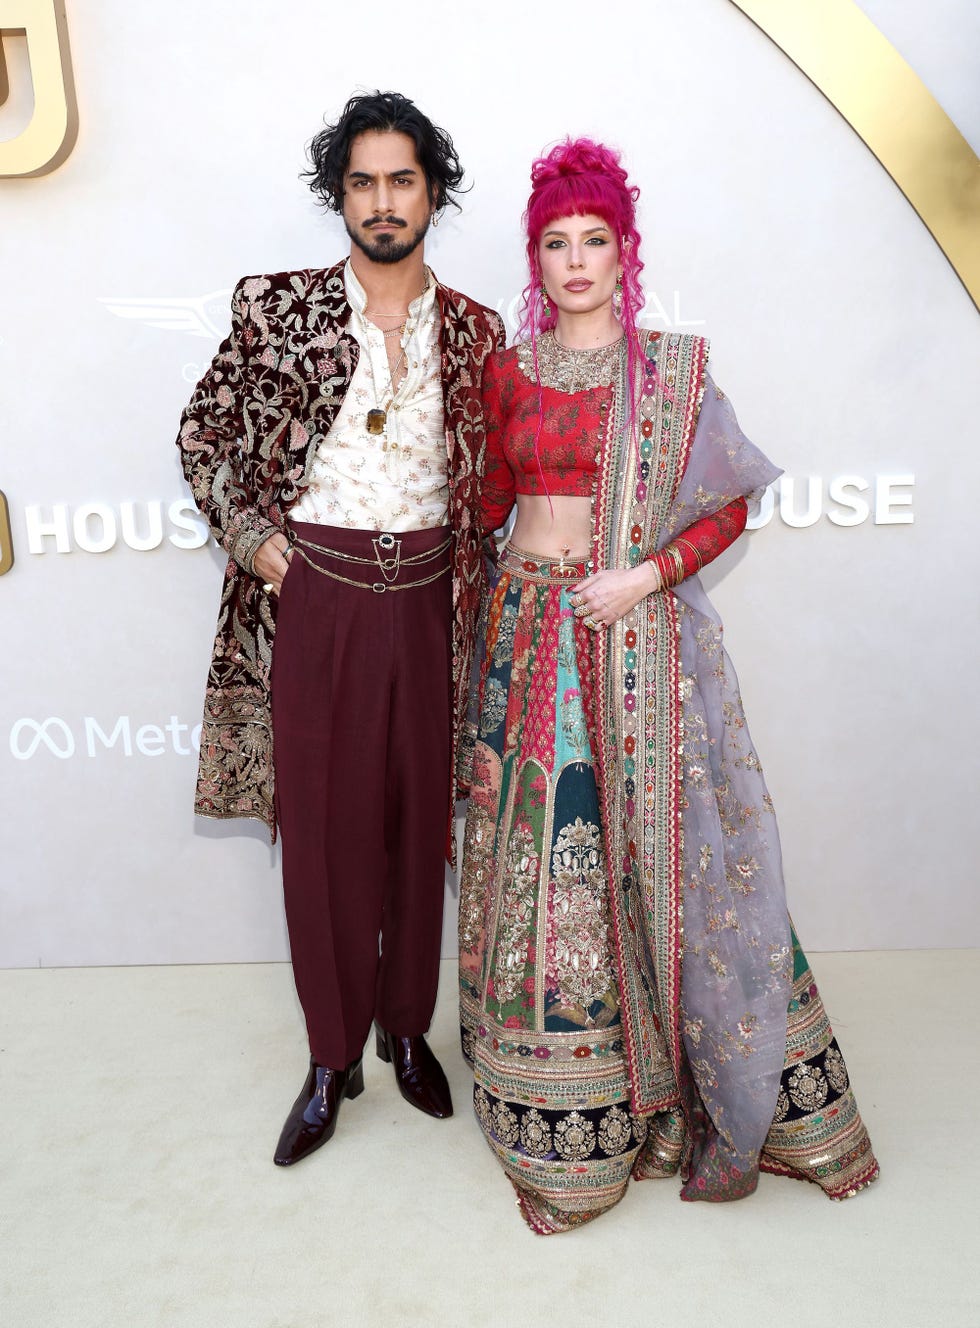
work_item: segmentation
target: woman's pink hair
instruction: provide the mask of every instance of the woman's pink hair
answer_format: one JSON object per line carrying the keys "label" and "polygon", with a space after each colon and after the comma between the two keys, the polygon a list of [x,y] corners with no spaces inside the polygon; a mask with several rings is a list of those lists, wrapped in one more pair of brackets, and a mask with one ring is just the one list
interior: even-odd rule
{"label": "woman's pink hair", "polygon": [[527,238],[526,250],[531,279],[524,292],[524,306],[518,335],[547,330],[556,324],[555,310],[545,316],[540,293],[542,278],[538,250],[542,234],[549,224],[560,217],[594,215],[603,219],[616,236],[623,273],[623,307],[621,320],[628,335],[636,332],[636,317],[645,303],[639,280],[643,267],[639,254],[640,236],[636,228],[635,206],[641,191],[630,184],[617,151],[584,137],[559,143],[548,155],[533,162],[531,174],[532,189],[523,221]]}
{"label": "woman's pink hair", "polygon": [[[636,227],[636,204],[641,190],[629,182],[617,151],[588,138],[567,139],[531,165],[532,188],[523,220],[527,238],[526,249],[530,279],[523,293],[523,305],[517,338],[529,337],[537,372],[537,334],[555,326],[558,315],[552,306],[546,315],[542,298],[542,275],[538,252],[542,234],[551,223],[560,217],[597,215],[610,227],[617,241],[622,272],[622,307],[620,315],[627,341],[628,384],[636,384],[636,366],[639,356],[636,320],[645,302],[639,278],[644,266],[640,256],[641,237]],[[628,413],[631,418],[635,407],[631,391]]]}

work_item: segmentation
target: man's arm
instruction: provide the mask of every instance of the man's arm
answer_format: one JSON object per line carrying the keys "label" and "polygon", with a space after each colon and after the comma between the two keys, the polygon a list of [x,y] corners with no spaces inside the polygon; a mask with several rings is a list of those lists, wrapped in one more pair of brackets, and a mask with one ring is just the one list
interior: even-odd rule
{"label": "man's arm", "polygon": [[253,564],[257,550],[278,528],[260,511],[245,482],[242,449],[246,432],[243,406],[249,352],[255,334],[246,322],[248,280],[237,285],[232,300],[232,328],[183,412],[177,444],[181,452],[183,470],[196,503],[220,544],[246,571],[257,574]]}

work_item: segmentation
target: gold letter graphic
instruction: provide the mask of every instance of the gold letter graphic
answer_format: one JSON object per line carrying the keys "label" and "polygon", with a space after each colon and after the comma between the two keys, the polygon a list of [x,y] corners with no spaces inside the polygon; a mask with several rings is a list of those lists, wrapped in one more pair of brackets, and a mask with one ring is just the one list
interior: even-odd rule
{"label": "gold letter graphic", "polygon": [[64,0],[0,0],[0,105],[7,99],[9,88],[3,46],[4,33],[25,33],[34,91],[34,110],[28,126],[16,137],[0,144],[0,177],[17,177],[43,174],[56,168],[68,155],[74,144],[77,127],[77,115],[70,61]]}
{"label": "gold letter graphic", "polygon": [[10,523],[8,506],[5,494],[0,490],[0,575],[6,574],[13,565],[14,559],[13,544]]}
{"label": "gold letter graphic", "polygon": [[864,141],[908,199],[945,254],[976,304],[980,309],[980,164],[972,148],[911,68],[852,0],[732,0],[812,81]]}

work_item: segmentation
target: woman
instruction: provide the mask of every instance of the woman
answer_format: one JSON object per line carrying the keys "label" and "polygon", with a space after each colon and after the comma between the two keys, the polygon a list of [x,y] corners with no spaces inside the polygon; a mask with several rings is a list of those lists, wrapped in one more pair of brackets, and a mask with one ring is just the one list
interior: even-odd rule
{"label": "woman", "polygon": [[514,530],[492,574],[460,905],[463,1047],[475,1070],[475,1111],[515,1190],[523,1217],[540,1235],[567,1230],[602,1213],[624,1195],[629,1179],[682,1174],[684,1200],[741,1199],[756,1188],[760,1168],[815,1181],[834,1199],[854,1193],[876,1177],[877,1166],[815,985],[787,917],[775,819],[716,616],[696,575],[744,530],[748,500],[780,473],[741,434],[730,405],[706,373],[707,343],[699,337],[641,331],[634,321],[643,303],[634,188],[611,150],[584,139],[562,144],[534,166],[526,222],[530,282],[525,292],[524,341],[490,360],[484,380],[489,445],[481,524],[489,534],[517,507]]}

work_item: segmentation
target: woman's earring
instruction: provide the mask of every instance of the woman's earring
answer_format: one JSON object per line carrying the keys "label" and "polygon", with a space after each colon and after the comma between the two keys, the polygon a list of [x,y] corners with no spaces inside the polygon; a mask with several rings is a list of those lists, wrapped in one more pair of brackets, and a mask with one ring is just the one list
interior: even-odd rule
{"label": "woman's earring", "polygon": [[545,318],[549,318],[551,314],[551,310],[546,289],[543,282],[540,284],[540,294],[543,314]]}
{"label": "woman's earring", "polygon": [[617,277],[617,281],[614,293],[612,297],[612,310],[615,317],[620,320],[622,314],[623,298],[622,278],[621,275]]}

